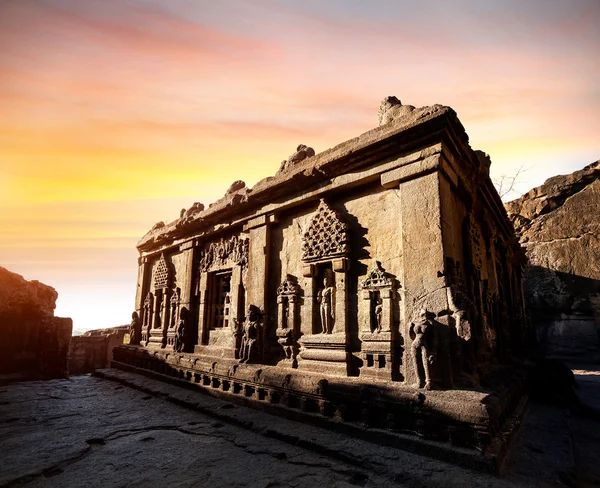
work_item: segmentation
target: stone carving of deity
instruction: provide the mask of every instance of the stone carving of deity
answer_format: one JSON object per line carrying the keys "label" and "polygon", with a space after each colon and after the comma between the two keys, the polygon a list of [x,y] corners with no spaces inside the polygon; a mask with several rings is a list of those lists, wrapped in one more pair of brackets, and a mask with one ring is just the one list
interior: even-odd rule
{"label": "stone carving of deity", "polygon": [[249,305],[247,309],[247,316],[243,326],[243,334],[239,354],[240,363],[249,363],[255,358],[258,352],[258,342],[261,326],[262,328],[262,312],[256,305]]}
{"label": "stone carving of deity", "polygon": [[381,297],[377,298],[377,303],[375,307],[376,327],[375,333],[380,333],[382,329],[382,323],[383,305],[383,301]]}
{"label": "stone carving of deity", "polygon": [[129,342],[130,344],[135,345],[139,344],[141,338],[140,336],[141,330],[141,326],[139,317],[137,312],[132,312],[132,320],[130,325],[129,332],[130,337]]}
{"label": "stone carving of deity", "polygon": [[162,326],[162,322],[164,310],[165,307],[164,300],[160,301],[159,309],[157,315],[157,317],[155,323],[155,328],[161,328]]}
{"label": "stone carving of deity", "polygon": [[174,352],[182,352],[185,347],[185,328],[187,317],[187,310],[184,306],[180,312],[180,317],[179,322],[177,326],[176,333],[174,341]]}
{"label": "stone carving of deity", "polygon": [[320,306],[320,315],[322,330],[321,332],[325,334],[331,334],[333,329],[334,321],[334,305],[335,289],[333,286],[333,280],[330,273],[326,273],[324,280],[324,288],[319,291],[317,299]]}
{"label": "stone carving of deity", "polygon": [[418,388],[431,389],[431,385],[430,366],[435,362],[434,329],[433,321],[429,318],[426,310],[422,309],[419,313],[418,319],[410,326],[410,333],[415,335],[411,346],[414,369],[418,379]]}

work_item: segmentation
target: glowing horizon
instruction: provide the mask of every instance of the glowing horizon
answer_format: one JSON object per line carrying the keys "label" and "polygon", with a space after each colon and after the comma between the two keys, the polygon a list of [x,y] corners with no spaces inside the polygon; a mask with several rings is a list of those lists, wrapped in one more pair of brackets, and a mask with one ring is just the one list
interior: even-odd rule
{"label": "glowing horizon", "polygon": [[470,0],[407,2],[316,1],[234,0],[223,1],[23,0],[0,3],[0,206],[0,266],[55,287],[59,293],[56,315],[73,317],[75,330],[128,324],[133,307],[137,268],[135,243],[158,221],[172,221],[196,200],[207,205],[221,196],[233,180],[242,179],[250,186],[275,172],[300,142],[320,152],[376,127],[378,103],[388,94],[416,107],[438,103],[453,107],[469,134],[472,147],[491,154],[493,177],[525,169],[516,190],[524,192],[556,174],[572,172],[600,158],[600,84],[600,4],[595,0],[519,2],[515,0],[500,2]]}

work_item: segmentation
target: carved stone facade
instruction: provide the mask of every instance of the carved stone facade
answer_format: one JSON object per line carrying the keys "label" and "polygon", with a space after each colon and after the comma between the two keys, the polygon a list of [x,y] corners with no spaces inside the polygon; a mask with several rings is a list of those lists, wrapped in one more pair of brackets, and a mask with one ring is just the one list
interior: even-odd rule
{"label": "carved stone facade", "polygon": [[[260,181],[251,189],[237,181],[220,201],[205,208],[198,203],[194,212],[182,212],[179,220],[152,229],[138,244],[140,254],[136,306],[141,331],[140,346],[121,346],[117,363],[163,372],[158,360],[185,378],[233,396],[240,394],[257,402],[277,403],[337,418],[379,422],[399,429],[419,431],[423,422],[433,429],[441,410],[446,416],[443,425],[469,430],[472,444],[481,445],[481,436],[494,435],[518,399],[520,382],[503,390],[502,406],[480,417],[483,399],[492,393],[477,390],[481,380],[524,357],[527,336],[521,286],[522,262],[513,258],[522,252],[489,176],[489,158],[470,148],[466,134],[452,109],[440,106],[416,108],[388,99],[381,110],[381,126],[332,150],[316,155],[307,150],[273,177]],[[459,389],[447,397],[445,390]]]}

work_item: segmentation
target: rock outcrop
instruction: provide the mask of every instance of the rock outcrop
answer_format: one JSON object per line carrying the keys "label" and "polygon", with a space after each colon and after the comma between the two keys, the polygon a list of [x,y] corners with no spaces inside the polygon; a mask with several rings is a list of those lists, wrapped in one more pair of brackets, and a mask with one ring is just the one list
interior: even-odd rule
{"label": "rock outcrop", "polygon": [[506,209],[520,237],[522,245],[526,248],[529,261],[525,277],[525,292],[531,319],[536,329],[538,340],[549,355],[568,355],[598,359],[600,346],[600,160],[572,174],[550,178],[541,186],[533,189],[520,198],[506,204]]}
{"label": "rock outcrop", "polygon": [[72,375],[78,375],[90,373],[98,369],[110,368],[112,358],[112,351],[115,346],[122,344],[129,334],[129,325],[125,325],[110,328],[93,330],[86,331],[84,334],[72,337],[69,355],[69,373]]}
{"label": "rock outcrop", "polygon": [[55,289],[37,281],[27,281],[21,276],[0,266],[0,330],[3,348],[0,358],[0,381],[12,379],[39,379],[62,378],[68,376],[67,360],[72,330],[72,319],[54,317],[55,304],[58,294]]}

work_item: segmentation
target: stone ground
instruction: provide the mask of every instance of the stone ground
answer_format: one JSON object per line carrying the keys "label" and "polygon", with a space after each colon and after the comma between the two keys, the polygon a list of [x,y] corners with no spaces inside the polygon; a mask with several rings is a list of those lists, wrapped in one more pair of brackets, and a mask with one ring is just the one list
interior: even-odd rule
{"label": "stone ground", "polygon": [[[55,487],[262,487],[367,487],[390,486],[421,487],[503,487],[600,486],[600,421],[573,414],[565,407],[532,403],[512,447],[502,477],[478,472],[397,449],[381,446],[311,426],[279,418],[136,375],[111,370],[107,374],[116,380],[129,382],[134,388],[103,378],[84,376],[44,382],[15,383],[0,388],[0,486]],[[581,397],[600,410],[600,371],[580,370],[576,372]]]}

